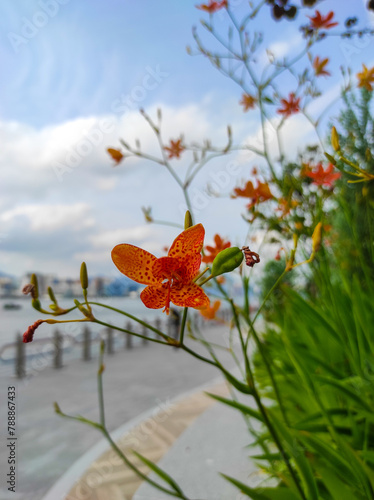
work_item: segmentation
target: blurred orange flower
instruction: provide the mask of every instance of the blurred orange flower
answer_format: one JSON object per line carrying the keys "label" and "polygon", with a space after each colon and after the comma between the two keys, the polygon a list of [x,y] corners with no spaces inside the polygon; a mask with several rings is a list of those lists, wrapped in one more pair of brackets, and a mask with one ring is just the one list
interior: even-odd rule
{"label": "blurred orange flower", "polygon": [[200,308],[199,313],[206,319],[211,320],[216,319],[216,314],[221,304],[220,300],[216,300],[211,306],[209,305],[203,308]]}
{"label": "blurred orange flower", "polygon": [[214,239],[215,247],[207,245],[205,248],[205,254],[201,260],[205,263],[212,263],[217,255],[223,250],[230,247],[231,243],[230,242],[223,239],[217,234],[214,237]]}
{"label": "blurred orange flower", "polygon": [[285,198],[282,198],[278,200],[279,206],[278,204],[277,210],[281,212],[281,216],[283,217],[287,215],[288,215],[291,210],[299,205],[299,202],[295,200],[289,200]]}
{"label": "blurred orange flower", "polygon": [[315,75],[317,76],[321,76],[323,75],[327,76],[331,76],[330,72],[328,72],[325,68],[329,61],[329,59],[327,58],[321,60],[317,55],[314,59],[312,64],[315,71]]}
{"label": "blurred orange flower", "polygon": [[318,163],[315,170],[310,171],[305,173],[305,177],[306,176],[313,179],[313,184],[322,186],[326,186],[332,188],[334,181],[341,177],[341,173],[337,172],[333,173],[334,166],[330,163],[326,169],[323,168],[322,163]]}
{"label": "blurred orange flower", "polygon": [[107,151],[114,161],[118,164],[121,162],[124,157],[124,156],[120,150],[115,149],[111,148],[107,148]]}
{"label": "blurred orange flower", "polygon": [[289,96],[288,100],[284,99],[281,99],[282,108],[276,109],[278,113],[282,114],[286,117],[288,117],[295,113],[299,112],[300,110],[299,103],[300,105],[300,98],[296,98],[295,93],[290,93]]}
{"label": "blurred orange flower", "polygon": [[330,22],[334,16],[334,12],[330,11],[326,16],[321,15],[321,14],[317,9],[313,17],[308,16],[311,22],[311,26],[312,28],[317,30],[322,28],[323,29],[329,29],[333,27],[338,25],[338,23],[336,22]]}
{"label": "blurred orange flower", "polygon": [[210,4],[204,4],[196,5],[196,8],[210,13],[211,14],[225,7],[228,7],[228,0],[216,1],[210,0]]}
{"label": "blurred orange flower", "polygon": [[169,159],[176,158],[180,158],[181,153],[185,150],[185,148],[182,144],[182,139],[175,140],[177,141],[170,140],[170,146],[165,146],[164,148],[168,153],[168,157]]}
{"label": "blurred orange flower", "polygon": [[257,99],[253,96],[249,94],[243,94],[241,101],[238,103],[241,104],[243,107],[245,112],[249,110],[254,108],[256,103],[257,103]]}
{"label": "blurred orange flower", "polygon": [[137,282],[148,286],[141,292],[140,297],[145,306],[152,309],[158,309],[164,307],[164,311],[169,315],[170,301],[178,306],[197,308],[208,306],[210,301],[202,288],[192,282],[197,275],[201,264],[201,253],[205,231],[201,223],[184,230],[173,242],[166,257],[157,258],[150,253],[138,247],[128,244],[118,244],[112,251],[112,259],[117,268],[126,276]]}
{"label": "blurred orange flower", "polygon": [[251,199],[251,201],[248,205],[248,209],[257,204],[268,200],[274,198],[270,190],[268,183],[263,183],[259,181],[257,187],[254,187],[252,182],[248,181],[243,189],[241,188],[234,188],[234,193],[232,196],[232,198],[242,197]]}
{"label": "blurred orange flower", "polygon": [[369,91],[372,91],[373,89],[372,83],[374,83],[374,67],[369,70],[364,63],[362,72],[356,74],[359,81],[358,87],[362,88],[362,87]]}

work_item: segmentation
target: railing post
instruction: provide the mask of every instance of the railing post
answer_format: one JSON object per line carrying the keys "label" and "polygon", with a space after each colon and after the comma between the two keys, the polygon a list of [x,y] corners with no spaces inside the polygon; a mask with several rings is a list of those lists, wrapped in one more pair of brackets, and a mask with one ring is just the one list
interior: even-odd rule
{"label": "railing post", "polygon": [[107,335],[106,350],[107,354],[111,355],[114,354],[113,343],[113,332],[112,328],[108,327],[107,330]]}
{"label": "railing post", "polygon": [[[157,330],[162,331],[162,323],[160,318],[156,318],[155,322],[155,326]],[[156,333],[153,333],[153,336],[157,338],[159,338]]]}
{"label": "railing post", "polygon": [[16,343],[16,355],[15,374],[17,378],[22,378],[26,375],[25,366],[25,344],[23,343],[23,339],[20,333],[17,334]]}
{"label": "railing post", "polygon": [[90,329],[86,326],[83,331],[83,360],[88,362],[91,358],[91,333]]}
{"label": "railing post", "polygon": [[148,343],[147,337],[148,337],[149,332],[146,326],[144,325],[142,325],[142,335],[147,338],[143,338],[142,341],[143,345],[147,345]]}
{"label": "railing post", "polygon": [[62,358],[63,350],[62,352],[63,337],[60,333],[58,329],[56,329],[54,333],[54,368],[57,369],[62,368],[63,364],[62,362]]}
{"label": "railing post", "polygon": [[[131,334],[127,333],[125,333],[126,337],[125,344],[125,348],[127,349],[131,349],[132,347],[132,341],[133,339]],[[132,324],[129,320],[125,325],[125,329],[131,331],[132,329]]]}

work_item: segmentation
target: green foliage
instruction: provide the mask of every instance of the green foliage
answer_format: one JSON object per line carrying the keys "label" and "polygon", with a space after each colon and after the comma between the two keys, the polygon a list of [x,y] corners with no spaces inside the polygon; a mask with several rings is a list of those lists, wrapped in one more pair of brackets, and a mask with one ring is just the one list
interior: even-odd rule
{"label": "green foliage", "polygon": [[[345,182],[341,184],[336,200],[339,208],[332,216],[331,223],[334,229],[332,240],[334,251],[340,267],[346,270],[348,275],[357,274],[363,283],[365,276],[374,279],[374,269],[373,265],[374,257],[373,239],[374,229],[374,182],[363,182],[349,183],[356,178],[345,175]],[[374,119],[372,109],[373,93],[363,88],[357,97],[354,92],[343,92],[343,99],[345,106],[340,113],[338,130],[340,146],[344,156],[370,174],[374,174]],[[347,167],[341,161],[337,165],[354,174],[354,169]]]}

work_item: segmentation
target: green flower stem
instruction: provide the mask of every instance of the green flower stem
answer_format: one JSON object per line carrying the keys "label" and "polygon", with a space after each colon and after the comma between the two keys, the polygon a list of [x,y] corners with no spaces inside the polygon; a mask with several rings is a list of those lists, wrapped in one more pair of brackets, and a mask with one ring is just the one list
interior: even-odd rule
{"label": "green flower stem", "polygon": [[209,269],[209,267],[206,267],[204,270],[193,279],[193,283],[194,283],[200,279]]}
{"label": "green flower stem", "polygon": [[119,456],[126,465],[141,478],[149,484],[159,490],[171,496],[179,498],[183,500],[189,500],[185,496],[167,489],[151,479],[145,474],[138,469],[126,456],[113,440],[110,435],[108,431],[105,427],[103,427],[100,429],[104,436],[107,440],[115,453]]}
{"label": "green flower stem", "polygon": [[[117,313],[121,314],[138,323],[144,326],[158,335],[162,337],[166,340],[170,338],[165,334],[156,328],[140,319],[126,312],[108,305],[96,302],[90,301],[89,304],[94,305],[96,305],[104,308],[109,309]],[[134,333],[134,335],[140,336],[139,335]],[[148,339],[151,340],[153,339]]]}
{"label": "green flower stem", "polygon": [[105,369],[103,360],[105,348],[105,342],[101,341],[100,345],[99,360],[99,366],[97,374],[98,390],[99,407],[100,413],[100,423],[103,429],[105,427],[105,409],[104,402],[103,383],[103,379],[102,375]]}
{"label": "green flower stem", "polygon": [[262,403],[261,398],[256,388],[254,376],[251,369],[244,342],[242,342],[243,338],[241,332],[239,318],[233,301],[231,299],[232,308],[235,322],[239,332],[241,341],[246,365],[247,383],[250,389],[258,407],[263,417],[265,423],[275,443],[279,450],[293,480],[303,500],[307,500],[298,480],[295,472],[286,453],[275,429],[272,424]]}
{"label": "green flower stem", "polygon": [[218,368],[219,368],[219,365],[215,362],[197,353],[191,349],[189,348],[184,344],[180,346],[181,349],[187,352],[198,359],[199,359],[204,362],[212,365]]}
{"label": "green flower stem", "polygon": [[182,346],[183,346],[184,335],[186,323],[188,312],[188,307],[185,307],[183,313],[180,331],[179,341],[179,345]]}
{"label": "green flower stem", "polygon": [[183,229],[183,225],[181,225],[181,224],[168,221],[165,221],[153,219],[152,222],[154,224],[163,225],[167,226],[176,227],[180,229]]}
{"label": "green flower stem", "polygon": [[254,324],[265,304],[275,289],[280,283],[285,275],[289,272],[285,269],[268,292],[263,300],[254,317],[252,321],[252,324]]}
{"label": "green flower stem", "polygon": [[109,328],[133,335],[140,338],[145,339],[151,342],[159,343],[165,345],[173,345],[174,339],[163,334],[162,335],[166,342],[157,339],[153,339],[131,331],[124,328],[119,327],[102,321],[95,318],[91,321],[93,322]]}
{"label": "green flower stem", "polygon": [[205,284],[210,280],[216,276],[211,275],[209,276],[202,281],[199,285],[199,286],[203,286]]}

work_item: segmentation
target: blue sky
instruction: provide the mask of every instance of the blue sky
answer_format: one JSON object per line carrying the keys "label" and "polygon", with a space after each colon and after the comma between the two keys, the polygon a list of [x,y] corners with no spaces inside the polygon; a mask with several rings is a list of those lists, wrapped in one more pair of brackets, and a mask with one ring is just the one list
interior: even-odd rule
{"label": "blue sky", "polygon": [[[74,275],[78,272],[80,261],[85,259],[94,274],[114,272],[110,257],[110,249],[114,244],[127,241],[157,252],[177,235],[176,230],[145,224],[139,207],[153,205],[156,218],[181,220],[180,195],[166,173],[145,162],[130,161],[114,169],[105,151],[108,146],[118,146],[118,137],[140,138],[145,147],[156,148],[150,133],[136,111],[141,106],[154,115],[158,106],[164,109],[165,137],[175,138],[184,131],[187,139],[199,140],[207,136],[219,144],[224,142],[226,125],[231,122],[237,143],[258,132],[259,124],[257,114],[244,114],[238,103],[242,92],[233,82],[221,75],[201,56],[191,57],[186,52],[186,45],[194,46],[190,28],[208,16],[195,8],[196,1],[146,0],[137,1],[119,0],[36,0],[3,0],[0,23],[1,41],[0,52],[3,68],[0,84],[0,135],[3,146],[0,155],[0,270],[16,274],[32,271]],[[206,199],[205,188],[208,181],[212,183],[215,171],[224,171],[231,160],[225,159],[212,163],[193,185],[200,220],[205,223],[208,241],[217,231],[241,245],[248,229],[240,216],[244,203],[225,199]],[[344,41],[336,37],[327,42],[318,54],[331,58],[329,67],[335,76],[321,81],[322,88],[336,96],[340,84],[339,65],[350,65],[356,73],[363,62],[373,65],[373,41]],[[272,34],[269,42],[276,53],[287,55],[301,42],[296,23],[273,23],[266,9],[256,22],[256,28]],[[95,133],[104,118],[113,124],[111,131],[103,134],[96,147],[60,180],[54,167],[71,153],[85,134]],[[235,184],[247,177],[255,161],[233,154],[231,159],[239,164],[238,176],[230,178],[221,195],[227,195]],[[287,137],[295,139],[290,146],[291,153],[310,139],[310,130],[296,121],[290,124]],[[364,1],[354,5],[362,26],[370,22]],[[351,10],[352,1],[339,2],[338,20],[342,21]],[[232,0],[234,14],[239,17],[246,9],[247,1]],[[216,13],[217,30],[226,29],[227,21],[224,13]],[[327,0],[319,6],[324,14],[334,7],[335,1]],[[321,100],[318,108],[323,109],[327,102]],[[299,19],[312,11],[302,11]]]}

